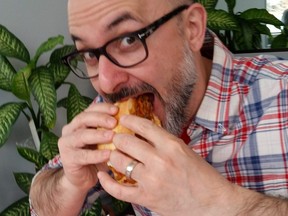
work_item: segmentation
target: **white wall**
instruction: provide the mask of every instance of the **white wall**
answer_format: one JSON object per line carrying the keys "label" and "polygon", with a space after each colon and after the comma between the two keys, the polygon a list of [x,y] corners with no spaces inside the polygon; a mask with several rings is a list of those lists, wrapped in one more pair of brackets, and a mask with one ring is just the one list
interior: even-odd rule
{"label": "white wall", "polygon": [[[34,56],[37,47],[51,36],[55,36],[60,34],[64,36],[66,44],[72,44],[67,27],[66,8],[67,0],[0,0],[0,23],[5,26],[18,37],[22,40]],[[34,172],[34,166],[30,163],[18,155],[15,145],[31,135],[27,127],[27,123],[25,118],[22,115],[14,127],[13,131],[8,141],[0,150],[0,212],[13,202],[24,196],[24,194],[18,187],[14,180],[13,172]],[[81,93],[93,97],[94,92],[91,88],[89,81],[80,82],[78,79],[71,75],[69,78],[70,81],[78,83],[78,86],[81,86]],[[65,122],[66,114],[64,110],[60,110],[58,114],[61,116],[58,122],[55,132],[60,135],[62,126]],[[4,103],[16,99],[10,94],[1,90],[0,91],[0,105]],[[63,89],[63,92],[60,93],[61,97],[65,96],[68,89]],[[41,59],[41,61],[45,61],[45,59]]]}
{"label": "white wall", "polygon": [[[239,12],[244,11],[250,8],[265,8],[266,6],[266,0],[238,0],[236,4],[234,12]],[[217,6],[217,8],[221,8],[222,9],[227,10],[227,5],[225,1],[223,0],[219,0]]]}

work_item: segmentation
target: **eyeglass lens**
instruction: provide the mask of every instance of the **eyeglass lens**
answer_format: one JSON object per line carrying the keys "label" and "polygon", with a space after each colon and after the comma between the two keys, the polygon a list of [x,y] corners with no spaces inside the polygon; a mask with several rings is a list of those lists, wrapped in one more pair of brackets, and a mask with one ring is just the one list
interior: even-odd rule
{"label": "eyeglass lens", "polygon": [[[110,42],[104,46],[105,51],[103,53],[107,58],[115,64],[124,67],[128,67],[136,64],[140,62],[145,59],[147,55],[145,47],[143,43],[137,35],[128,35],[116,39]],[[99,60],[94,52],[98,52],[91,49],[91,50],[79,53],[70,59],[69,62],[70,65],[73,69],[76,74],[80,77],[92,77],[97,75]],[[76,60],[78,64],[74,63],[70,63]]]}

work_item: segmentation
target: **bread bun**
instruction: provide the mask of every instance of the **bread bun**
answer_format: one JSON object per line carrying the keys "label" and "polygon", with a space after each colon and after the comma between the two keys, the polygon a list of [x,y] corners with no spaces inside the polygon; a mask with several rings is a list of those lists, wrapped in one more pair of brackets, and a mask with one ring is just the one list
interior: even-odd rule
{"label": "bread bun", "polygon": [[[135,135],[135,133],[127,128],[119,124],[119,120],[122,115],[126,115],[129,114],[138,116],[144,118],[148,119],[155,123],[156,125],[161,126],[160,120],[159,119],[153,112],[153,106],[150,99],[147,95],[143,95],[136,98],[130,98],[127,100],[115,103],[116,106],[118,106],[119,110],[115,117],[117,119],[118,123],[114,129],[112,130],[116,133],[123,133]],[[114,175],[114,179],[120,183],[136,184],[136,181],[132,179],[127,179],[125,175],[121,173],[116,170],[108,163],[108,165],[110,169],[113,173]],[[102,144],[98,144],[96,148],[102,150],[104,149],[115,150],[116,148],[114,144],[112,143],[106,143]]]}

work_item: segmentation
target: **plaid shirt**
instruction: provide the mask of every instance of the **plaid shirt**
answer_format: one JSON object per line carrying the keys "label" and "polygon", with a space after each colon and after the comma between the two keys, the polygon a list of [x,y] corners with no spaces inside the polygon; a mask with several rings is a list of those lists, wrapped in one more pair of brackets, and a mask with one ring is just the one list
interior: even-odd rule
{"label": "plaid shirt", "polygon": [[[187,129],[187,133],[189,140],[187,144],[231,182],[259,192],[276,196],[288,197],[288,79],[288,61],[284,61],[273,56],[263,55],[251,58],[235,58],[223,45],[214,34],[214,53],[212,71],[208,86],[203,101],[195,118]],[[139,205],[133,205],[136,215],[149,216],[158,215]],[[89,194],[85,203],[86,207],[95,200],[100,190],[96,186]],[[58,167],[57,163],[50,163]]]}

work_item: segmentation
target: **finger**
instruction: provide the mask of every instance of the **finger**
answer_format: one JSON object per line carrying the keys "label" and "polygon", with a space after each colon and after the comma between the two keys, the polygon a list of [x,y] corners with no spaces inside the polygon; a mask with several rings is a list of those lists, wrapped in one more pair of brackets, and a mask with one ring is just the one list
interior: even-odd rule
{"label": "finger", "polygon": [[97,164],[104,163],[108,161],[110,156],[111,151],[107,150],[99,150],[83,149],[79,149],[75,151],[72,151],[68,154],[62,154],[61,150],[60,152],[62,163],[67,165],[72,166],[73,164],[79,166],[83,166]]}
{"label": "finger", "polygon": [[109,162],[117,171],[122,173],[126,175],[126,171],[128,166],[131,165],[132,160],[137,162],[133,167],[130,177],[131,178],[137,181],[137,180],[141,179],[141,171],[145,170],[144,164],[139,161],[136,159],[132,158],[125,154],[117,150],[113,151],[112,151],[110,155]]}
{"label": "finger", "polygon": [[128,128],[149,141],[157,148],[162,149],[166,146],[162,144],[165,143],[165,139],[168,138],[170,139],[174,137],[162,128],[155,124],[151,121],[147,119],[142,118],[132,115],[126,115],[120,118],[120,124]]}
{"label": "finger", "polygon": [[145,141],[140,139],[135,136],[128,134],[115,134],[113,138],[113,142],[117,149],[123,152],[133,158],[145,164],[147,160],[151,160],[151,156],[155,154],[155,148],[150,144]]}
{"label": "finger", "polygon": [[122,201],[137,203],[136,200],[137,200],[137,196],[139,196],[137,192],[137,185],[135,186],[128,186],[122,185],[118,183],[113,179],[107,173],[99,171],[97,174],[99,180],[101,184],[105,191],[114,197],[120,200],[124,200]]}
{"label": "finger", "polygon": [[73,119],[70,124],[67,125],[63,127],[62,131],[62,135],[64,136],[73,132],[80,128],[89,128],[87,127],[94,128],[100,127],[104,128],[111,129],[115,127],[117,123],[117,121],[114,117],[107,114],[100,113],[94,112],[82,112]]}
{"label": "finger", "polygon": [[112,104],[106,103],[93,103],[89,105],[88,108],[85,109],[85,112],[98,112],[105,113],[111,115],[115,115],[118,111],[118,107]]}
{"label": "finger", "polygon": [[88,145],[94,145],[98,143],[110,143],[112,140],[114,133],[112,130],[102,130],[89,128],[87,129],[81,129],[74,132],[73,133],[66,136],[62,136],[59,140],[59,145],[69,145],[66,147],[78,148],[82,148],[87,146]]}

